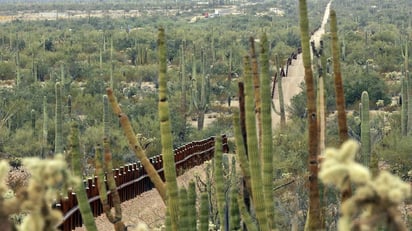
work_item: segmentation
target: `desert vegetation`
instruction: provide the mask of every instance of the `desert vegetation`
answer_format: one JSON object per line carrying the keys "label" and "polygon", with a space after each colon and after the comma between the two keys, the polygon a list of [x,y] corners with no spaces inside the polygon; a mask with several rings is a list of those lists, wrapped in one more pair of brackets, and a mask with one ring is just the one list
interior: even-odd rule
{"label": "desert vegetation", "polygon": [[[204,5],[175,1],[84,3],[31,3],[37,11],[57,10],[63,15],[70,11],[87,11],[84,18],[57,17],[52,20],[25,20],[18,18],[3,21],[0,33],[0,155],[3,160],[0,164],[1,193],[0,226],[3,230],[31,230],[55,230],[62,216],[51,205],[70,186],[76,193],[87,230],[96,230],[80,178],[104,174],[123,164],[140,161],[145,168],[167,208],[165,230],[195,229],[246,230],[407,230],[412,226],[410,204],[412,107],[411,78],[408,65],[412,32],[409,0],[400,0],[397,4],[375,0],[359,1],[277,1],[210,1]],[[207,169],[209,177],[202,192],[192,183],[187,189],[177,186],[173,150],[182,144],[216,135],[214,160]],[[301,92],[292,98],[286,121],[283,105],[281,124],[272,126],[272,89],[282,90],[280,71],[301,51],[305,75]],[[107,216],[115,230],[132,229],[124,223],[112,176],[107,173],[107,189],[112,194],[115,210],[111,211],[105,195],[106,186],[100,181],[100,196]],[[311,43],[310,35],[320,28],[325,6],[331,2],[330,20],[320,44]],[[164,183],[147,157],[163,154]],[[235,158],[222,157],[220,134],[227,134]],[[6,17],[28,10],[24,4],[5,4],[2,13]],[[125,11],[136,9],[139,15],[110,16],[109,9]],[[217,116],[213,122],[205,127],[205,119],[210,112]],[[239,108],[232,105],[234,99],[239,99]]]}

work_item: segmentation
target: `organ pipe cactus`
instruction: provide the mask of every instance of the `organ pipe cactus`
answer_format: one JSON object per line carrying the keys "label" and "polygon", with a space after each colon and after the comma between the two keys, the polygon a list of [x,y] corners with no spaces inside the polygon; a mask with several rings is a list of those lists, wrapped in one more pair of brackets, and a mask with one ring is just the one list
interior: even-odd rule
{"label": "organ pipe cactus", "polygon": [[167,73],[166,56],[166,42],[165,33],[163,28],[159,28],[158,39],[157,41],[158,45],[159,67],[159,102],[158,107],[160,123],[161,140],[164,172],[166,181],[167,199],[167,206],[171,219],[172,231],[178,231],[178,216],[179,206],[177,198],[178,198],[178,190],[176,178],[176,166],[175,168],[171,126],[169,112],[169,105],[167,99],[167,78],[166,71]]}
{"label": "organ pipe cactus", "polygon": [[361,113],[360,111],[361,117],[361,162],[364,166],[368,167],[370,166],[371,156],[371,141],[370,134],[369,113],[369,98],[368,94],[366,91],[362,92],[361,101]]}
{"label": "organ pipe cactus", "polygon": [[55,147],[54,154],[63,153],[62,131],[62,123],[63,118],[62,113],[62,104],[61,85],[58,81],[55,85],[56,100],[55,119]]}
{"label": "organ pipe cactus", "polygon": [[247,133],[247,138],[248,148],[247,146],[249,161],[249,166],[251,177],[251,185],[253,202],[256,214],[257,220],[261,231],[269,230],[268,219],[267,219],[264,195],[263,191],[263,187],[262,176],[260,168],[260,159],[259,150],[258,135],[256,126],[255,113],[255,104],[254,97],[253,82],[249,57],[247,55],[244,59],[244,66],[245,96],[246,127]]}
{"label": "organ pipe cactus", "polygon": [[[262,130],[262,143],[259,150],[261,151],[263,166],[262,171],[263,189],[267,215],[270,229],[273,228],[274,209],[273,192],[273,175],[274,171],[273,166],[273,150],[272,129],[271,106],[271,87],[270,89],[271,79],[269,73],[269,59],[268,57],[269,47],[266,33],[263,33],[261,40],[260,65],[261,63],[260,84],[261,112],[261,120],[263,125]],[[285,121],[284,114],[284,106],[283,108],[283,122],[281,122],[281,127],[284,126]],[[280,87],[279,92],[279,96],[282,95],[282,90]],[[280,102],[283,103],[283,96]],[[281,114],[282,112],[282,105],[281,107]]]}
{"label": "organ pipe cactus", "polygon": [[[345,104],[343,85],[340,64],[340,54],[338,38],[337,31],[337,24],[336,13],[334,10],[330,10],[330,27],[332,39],[332,51],[333,69],[335,84],[336,105],[337,109],[338,123],[339,136],[340,144],[344,143],[348,138],[348,130],[346,117]],[[342,191],[341,199],[343,201],[350,197],[352,193],[351,192],[351,186],[348,181],[346,189]]]}
{"label": "organ pipe cactus", "polygon": [[303,62],[305,73],[305,78],[307,98],[308,124],[309,128],[308,137],[309,150],[308,151],[308,164],[309,176],[308,180],[309,194],[309,206],[307,216],[307,221],[305,225],[305,230],[311,231],[312,230],[319,230],[321,226],[321,222],[319,218],[321,213],[319,194],[318,176],[318,146],[319,142],[316,109],[316,100],[313,75],[311,63],[309,40],[309,26],[308,22],[307,5],[305,0],[299,0],[300,27],[301,35],[301,42]]}
{"label": "organ pipe cactus", "polygon": [[[88,201],[88,197],[86,193],[85,186],[83,182],[74,188],[79,205],[79,209],[81,213],[83,222],[88,231],[97,231],[97,229],[91,209]],[[74,171],[74,175],[81,178],[83,176],[82,171],[82,167],[81,163],[82,163],[80,155],[80,144],[78,126],[77,122],[73,122],[71,126],[71,144],[72,166]]]}

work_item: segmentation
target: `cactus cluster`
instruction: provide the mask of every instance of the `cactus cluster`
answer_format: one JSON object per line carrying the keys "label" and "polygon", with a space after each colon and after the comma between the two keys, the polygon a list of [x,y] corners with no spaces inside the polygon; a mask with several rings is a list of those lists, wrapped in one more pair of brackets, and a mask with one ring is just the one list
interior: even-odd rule
{"label": "cactus cluster", "polygon": [[355,162],[355,157],[359,147],[358,143],[352,140],[348,140],[338,149],[328,148],[325,153],[325,158],[322,162],[319,177],[324,183],[334,185],[341,190],[345,188],[346,178],[356,185],[356,190],[352,196],[342,203],[341,210],[342,217],[338,220],[338,230],[376,230],[383,225],[390,230],[396,230],[405,231],[408,229],[402,221],[399,205],[406,199],[411,196],[411,188],[409,184],[404,182],[399,178],[385,171],[381,171],[376,177],[372,177],[372,174],[368,168]]}
{"label": "cactus cluster", "polygon": [[[52,159],[44,160],[37,158],[26,158],[22,160],[23,165],[31,174],[28,184],[16,192],[14,196],[9,197],[5,194],[12,192],[5,183],[6,178],[10,168],[9,164],[5,160],[0,161],[0,229],[5,231],[18,230],[24,231],[35,230],[44,231],[57,230],[57,226],[62,218],[62,215],[60,211],[52,208],[52,205],[60,195],[61,191],[79,184],[78,178],[73,177],[68,168],[65,159],[60,153]],[[16,227],[12,223],[9,219],[10,215],[20,213],[25,211],[29,214],[23,218],[22,223]]]}

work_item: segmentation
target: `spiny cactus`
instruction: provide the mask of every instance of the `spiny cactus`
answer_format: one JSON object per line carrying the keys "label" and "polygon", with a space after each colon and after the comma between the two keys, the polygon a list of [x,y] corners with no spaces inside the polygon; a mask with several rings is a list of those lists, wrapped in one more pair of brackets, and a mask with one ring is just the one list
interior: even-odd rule
{"label": "spiny cactus", "polygon": [[237,196],[239,188],[238,185],[238,179],[236,171],[236,161],[235,157],[232,157],[232,162],[230,178],[230,193],[229,214],[229,230],[233,231],[240,230],[240,217]]}
{"label": "spiny cactus", "polygon": [[363,93],[362,91],[361,102],[361,113],[360,111],[361,117],[361,162],[364,166],[368,167],[370,166],[371,154],[371,145],[369,117],[369,98],[368,94],[365,90]]}
{"label": "spiny cactus", "polygon": [[[79,209],[81,213],[83,222],[88,231],[97,231],[97,229],[89,202],[88,201],[88,197],[86,193],[85,184],[80,184],[74,188],[79,206]],[[82,164],[82,159],[80,156],[80,145],[78,125],[77,122],[72,122],[71,129],[71,150],[70,150],[72,157],[72,165],[75,175],[82,178],[83,174],[82,170],[83,168]]]}
{"label": "spiny cactus", "polygon": [[[381,171],[374,179],[368,168],[355,162],[354,160],[359,147],[358,143],[352,140],[348,140],[338,149],[328,148],[325,153],[325,158],[322,163],[319,177],[324,183],[334,185],[340,190],[345,189],[347,178],[357,186],[353,196],[342,203],[341,210],[342,215],[338,223],[338,230],[377,230],[382,223],[390,230],[395,230],[404,231],[408,230],[406,226],[402,221],[401,214],[399,210],[399,206],[403,201],[411,196],[411,186],[407,183],[403,182],[397,177],[385,171]],[[352,219],[357,216],[357,219]]]}
{"label": "spiny cactus", "polygon": [[305,225],[305,230],[311,231],[312,230],[319,230],[321,226],[320,217],[321,212],[319,195],[318,178],[317,176],[318,172],[318,146],[319,142],[316,109],[316,101],[315,90],[311,62],[309,40],[309,26],[308,22],[307,5],[305,0],[299,0],[300,25],[302,54],[305,73],[305,78],[307,98],[308,124],[309,128],[308,136],[309,152],[308,160],[309,180],[309,205],[307,217],[307,221]]}
{"label": "spiny cactus", "polygon": [[11,223],[9,219],[10,215],[26,211],[28,214],[17,228],[17,230],[26,231],[37,230],[41,231],[58,230],[57,227],[62,218],[61,212],[52,208],[53,203],[63,188],[63,193],[70,186],[74,186],[79,184],[78,179],[72,176],[62,155],[58,154],[53,159],[43,160],[36,158],[26,158],[22,160],[23,165],[31,174],[28,185],[20,189],[16,195],[10,198],[5,197],[6,192],[11,191],[4,183],[10,168],[9,164],[4,160],[0,162],[0,229],[6,231],[16,230]]}

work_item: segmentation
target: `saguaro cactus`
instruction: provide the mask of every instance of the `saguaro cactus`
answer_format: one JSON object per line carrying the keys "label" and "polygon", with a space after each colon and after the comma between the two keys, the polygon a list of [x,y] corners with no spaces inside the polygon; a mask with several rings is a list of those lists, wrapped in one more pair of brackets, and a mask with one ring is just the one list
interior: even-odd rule
{"label": "saguaro cactus", "polygon": [[309,205],[307,217],[307,221],[305,225],[305,230],[319,230],[321,226],[321,222],[319,218],[321,213],[319,194],[318,175],[318,134],[318,130],[316,110],[316,100],[313,75],[311,65],[309,38],[309,26],[308,22],[307,5],[305,0],[299,0],[300,25],[302,54],[305,73],[305,78],[307,98],[308,121],[309,129],[308,135],[309,153],[308,160],[309,180]]}
{"label": "saguaro cactus", "polygon": [[401,98],[402,102],[401,109],[401,132],[403,136],[406,136],[407,135],[408,119],[408,100],[409,102],[408,95],[408,80],[404,76],[401,80]]}
{"label": "saguaro cactus", "polygon": [[55,85],[56,100],[55,119],[55,147],[54,154],[63,153],[62,131],[63,116],[62,115],[62,102],[61,89],[61,85],[58,81]]}
{"label": "saguaro cactus", "polygon": [[48,128],[47,124],[48,124],[47,104],[47,98],[45,95],[43,98],[43,122],[42,139],[42,155],[43,159],[45,157],[47,153],[46,152],[47,142]]}
{"label": "saguaro cactus", "polygon": [[365,166],[369,167],[370,166],[371,154],[371,145],[369,117],[369,98],[368,94],[366,91],[362,92],[361,101],[361,109],[362,107],[361,114],[361,163]]}

